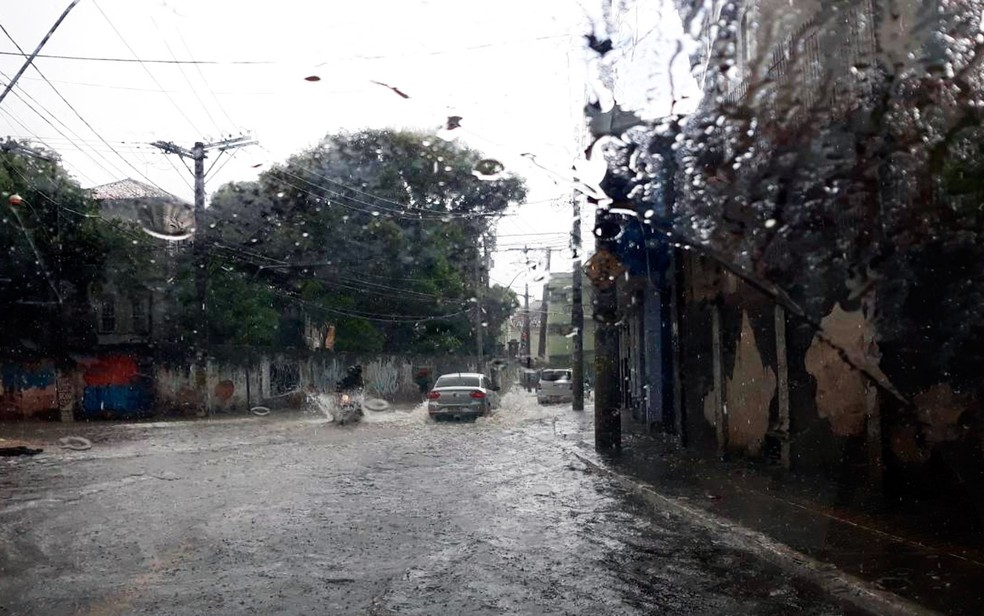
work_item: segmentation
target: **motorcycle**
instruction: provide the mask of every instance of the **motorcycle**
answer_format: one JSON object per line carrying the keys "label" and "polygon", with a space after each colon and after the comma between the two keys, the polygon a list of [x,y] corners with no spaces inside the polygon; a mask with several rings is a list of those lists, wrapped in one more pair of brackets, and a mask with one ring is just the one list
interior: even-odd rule
{"label": "motorcycle", "polygon": [[336,402],[336,411],[334,414],[334,421],[340,425],[344,425],[359,422],[364,415],[363,405],[364,395],[362,391],[347,391],[345,392],[339,392]]}

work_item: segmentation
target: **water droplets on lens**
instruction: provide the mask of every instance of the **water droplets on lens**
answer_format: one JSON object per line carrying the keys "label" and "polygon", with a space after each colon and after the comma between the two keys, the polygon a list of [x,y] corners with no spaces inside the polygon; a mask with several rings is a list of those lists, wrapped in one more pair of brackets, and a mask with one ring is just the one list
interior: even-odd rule
{"label": "water droplets on lens", "polygon": [[483,159],[476,164],[472,171],[473,176],[484,181],[493,181],[501,179],[505,174],[505,167],[500,161],[493,159]]}

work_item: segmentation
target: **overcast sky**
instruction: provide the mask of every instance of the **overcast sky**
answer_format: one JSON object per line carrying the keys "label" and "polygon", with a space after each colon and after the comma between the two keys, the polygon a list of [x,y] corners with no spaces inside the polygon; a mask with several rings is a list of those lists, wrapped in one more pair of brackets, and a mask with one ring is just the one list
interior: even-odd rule
{"label": "overcast sky", "polygon": [[[499,225],[500,246],[565,246],[571,222],[570,209],[550,202],[570,195],[570,187],[520,154],[533,152],[539,165],[565,175],[583,142],[581,112],[590,83],[592,52],[586,49],[583,34],[599,27],[600,0],[501,0],[493,4],[451,0],[362,0],[358,2],[295,0],[81,0],[45,47],[42,54],[145,60],[141,63],[39,58],[36,63],[71,107],[32,69],[22,77],[19,88],[0,105],[0,133],[40,139],[58,151],[84,187],[129,177],[154,183],[187,200],[192,200],[191,177],[179,160],[147,145],[163,139],[184,146],[248,132],[261,143],[241,150],[209,180],[208,193],[227,181],[252,179],[267,165],[315,143],[326,133],[370,127],[439,128],[450,114],[463,116],[461,140],[495,158],[528,180],[530,204],[511,212]],[[1,23],[21,47],[31,52],[69,0],[37,0],[16,3],[6,0]],[[680,24],[674,14],[655,13],[641,4],[627,13],[632,54],[655,66],[666,62],[639,52],[639,37],[672,41]],[[505,251],[498,253],[492,279],[520,289],[522,252]],[[0,55],[0,70],[9,77],[19,69],[22,58]],[[636,98],[665,103],[666,92],[654,94],[649,83]],[[570,270],[569,253],[556,253],[554,270]],[[411,97],[407,100],[371,81],[390,83]],[[17,51],[10,39],[0,35],[0,51]],[[216,64],[174,64],[174,59],[212,62]],[[651,53],[665,53],[663,41]]]}

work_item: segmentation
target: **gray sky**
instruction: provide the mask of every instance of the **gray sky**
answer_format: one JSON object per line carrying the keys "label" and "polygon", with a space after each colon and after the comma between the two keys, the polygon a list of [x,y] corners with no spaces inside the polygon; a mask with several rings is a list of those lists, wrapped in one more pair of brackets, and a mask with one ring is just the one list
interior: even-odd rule
{"label": "gray sky", "polygon": [[[592,68],[583,36],[597,21],[599,0],[502,0],[494,4],[441,0],[364,0],[357,2],[294,0],[82,0],[47,44],[44,54],[166,61],[162,63],[81,61],[43,58],[36,65],[92,129],[31,69],[20,80],[23,100],[11,95],[0,106],[0,132],[39,138],[61,153],[68,167],[85,187],[129,177],[154,183],[191,201],[190,175],[177,158],[166,156],[146,143],[165,139],[189,148],[193,142],[250,132],[262,145],[242,149],[209,180],[209,193],[226,181],[252,179],[269,164],[316,143],[326,133],[370,127],[439,128],[450,113],[464,117],[460,140],[497,158],[529,182],[529,203],[503,219],[499,227],[502,246],[564,246],[571,223],[569,207],[549,203],[572,193],[570,187],[520,155],[531,151],[540,165],[565,174],[583,146],[581,111]],[[69,0],[7,1],[2,24],[23,49],[32,51]],[[633,57],[639,51],[640,31],[673,37],[674,17],[635,11],[626,29]],[[492,279],[520,289],[522,252],[498,253]],[[1,56],[0,69],[9,77],[20,67],[20,57]],[[569,253],[556,253],[553,269],[570,270]],[[394,85],[410,96],[407,100],[371,80]],[[0,51],[15,51],[12,41],[0,35]],[[200,65],[166,63],[175,59],[218,62]],[[666,99],[643,91],[638,100]],[[322,79],[314,83],[303,80],[312,74]]]}

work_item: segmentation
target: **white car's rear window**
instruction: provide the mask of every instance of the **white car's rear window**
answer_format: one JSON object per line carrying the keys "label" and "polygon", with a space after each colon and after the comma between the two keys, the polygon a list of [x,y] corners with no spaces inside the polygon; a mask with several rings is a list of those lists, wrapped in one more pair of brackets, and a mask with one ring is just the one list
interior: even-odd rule
{"label": "white car's rear window", "polygon": [[471,376],[449,375],[438,377],[434,388],[449,387],[478,387],[481,385],[478,377]]}
{"label": "white car's rear window", "polygon": [[544,370],[541,375],[541,380],[549,382],[555,381],[570,380],[571,378],[571,372],[566,370]]}

